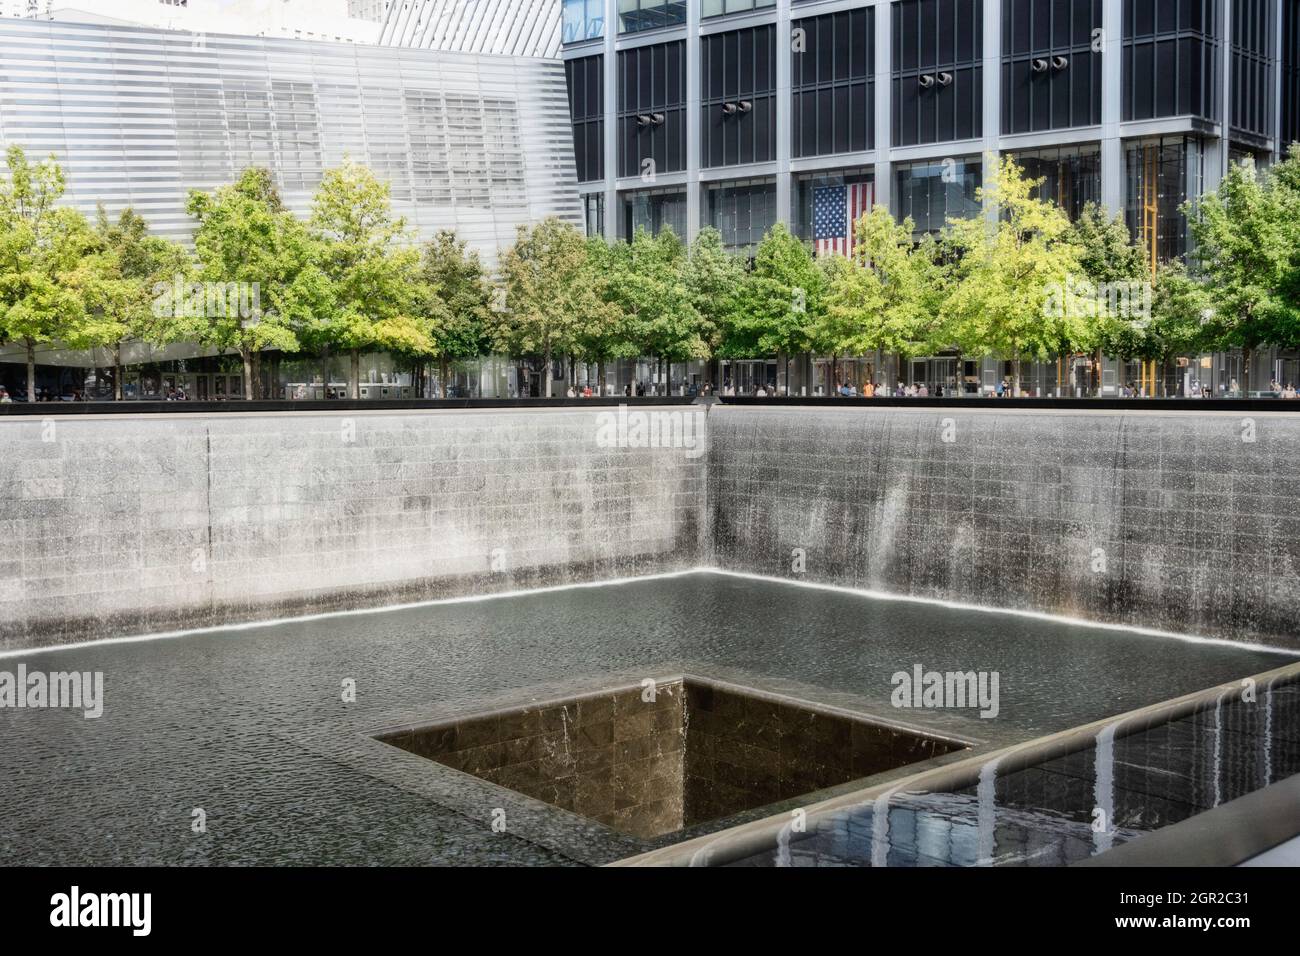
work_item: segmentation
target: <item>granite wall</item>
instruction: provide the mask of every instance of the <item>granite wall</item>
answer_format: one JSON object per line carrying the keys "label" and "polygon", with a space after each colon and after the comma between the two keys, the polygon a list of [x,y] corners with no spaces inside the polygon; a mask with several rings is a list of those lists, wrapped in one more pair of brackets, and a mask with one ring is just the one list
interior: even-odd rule
{"label": "granite wall", "polygon": [[645,574],[695,566],[704,502],[704,459],[689,449],[621,447],[600,429],[606,409],[394,413],[5,418],[0,424],[0,649],[10,649],[356,607]]}
{"label": "granite wall", "polygon": [[958,408],[722,407],[708,411],[709,449],[657,447],[608,425],[609,408],[28,418],[0,418],[0,650],[684,569],[703,565],[997,607],[1015,608],[1300,649],[1300,414],[1016,410],[991,401]]}
{"label": "granite wall", "polygon": [[710,418],[709,509],[712,529],[706,558],[722,568],[989,606],[1041,611],[1095,620],[1300,649],[1300,415],[1173,412],[1057,412],[972,404],[972,408],[716,408]]}

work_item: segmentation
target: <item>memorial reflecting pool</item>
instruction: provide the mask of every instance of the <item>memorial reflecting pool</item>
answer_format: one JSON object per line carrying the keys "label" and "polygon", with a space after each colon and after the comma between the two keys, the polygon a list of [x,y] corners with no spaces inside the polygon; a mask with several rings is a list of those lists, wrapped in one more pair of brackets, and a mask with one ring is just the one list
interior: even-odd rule
{"label": "memorial reflecting pool", "polygon": [[[377,739],[396,728],[463,722],[481,714],[680,679],[684,674],[838,710],[926,737],[957,741],[980,753],[1295,662],[1296,656],[994,613],[981,613],[710,573],[699,573],[520,596],[322,618],[147,641],[96,645],[0,658],[0,670],[104,672],[103,716],[89,720],[70,710],[0,709],[0,859],[11,864],[592,864],[609,862],[771,813],[772,807],[713,807],[682,830],[638,837]],[[891,705],[892,675],[919,666],[927,671],[996,672],[1001,679],[997,717],[983,720],[973,707],[901,709]],[[916,766],[961,757],[930,748]],[[822,795],[849,792],[862,782],[833,783]]]}

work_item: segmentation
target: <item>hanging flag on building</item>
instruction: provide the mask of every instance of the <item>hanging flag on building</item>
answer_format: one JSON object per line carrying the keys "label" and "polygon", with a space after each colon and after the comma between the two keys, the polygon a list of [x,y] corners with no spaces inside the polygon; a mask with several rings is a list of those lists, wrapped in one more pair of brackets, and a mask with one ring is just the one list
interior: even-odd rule
{"label": "hanging flag on building", "polygon": [[830,254],[851,255],[856,242],[854,224],[864,214],[870,211],[874,201],[873,183],[857,183],[853,184],[819,187],[814,190],[814,236],[815,254],[819,257]]}

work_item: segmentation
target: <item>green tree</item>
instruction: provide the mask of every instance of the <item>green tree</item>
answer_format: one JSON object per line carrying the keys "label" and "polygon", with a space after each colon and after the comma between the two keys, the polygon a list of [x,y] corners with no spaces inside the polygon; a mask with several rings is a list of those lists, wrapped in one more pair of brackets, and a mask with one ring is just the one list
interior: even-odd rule
{"label": "green tree", "polygon": [[326,172],[315,196],[310,223],[313,234],[319,244],[321,268],[329,282],[328,312],[318,316],[313,336],[347,352],[350,356],[349,389],[352,399],[359,398],[361,351],[388,351],[416,356],[437,354],[434,330],[437,318],[426,314],[430,303],[421,283],[420,251],[411,245],[405,219],[392,215],[391,184],[378,180],[368,168],[347,160],[341,167]]}
{"label": "green tree", "polygon": [[159,345],[183,336],[185,326],[177,324],[171,307],[177,283],[187,287],[194,267],[189,252],[179,243],[149,234],[146,220],[128,206],[114,222],[100,205],[96,222],[94,251],[84,259],[76,280],[83,293],[86,311],[66,341],[74,348],[109,347],[113,360],[114,400],[122,401],[122,345],[130,339]]}
{"label": "green tree", "polygon": [[261,352],[273,349],[293,351],[300,347],[298,332],[327,304],[329,291],[315,260],[315,247],[302,224],[284,208],[269,171],[250,167],[236,181],[209,194],[192,190],[186,207],[197,222],[194,238],[196,284],[179,290],[163,314],[197,342],[223,351],[235,350],[242,360],[245,399],[257,398]]}
{"label": "green tree", "polygon": [[967,353],[1003,355],[1012,362],[1013,394],[1020,393],[1022,362],[1027,359],[1042,361],[1060,352],[1064,344],[1086,341],[1087,326],[1062,301],[1063,292],[1080,272],[1079,251],[1073,244],[1070,221],[1054,204],[1033,197],[1042,180],[1028,180],[1010,156],[1000,162],[996,181],[976,192],[991,216],[949,221],[948,240],[955,255],[954,282],[946,303],[947,335]]}
{"label": "green tree", "polygon": [[1275,170],[1257,171],[1251,159],[1233,165],[1217,189],[1185,207],[1194,244],[1193,262],[1208,281],[1206,289],[1214,317],[1218,348],[1241,348],[1243,355],[1243,390],[1248,393],[1251,387],[1251,367],[1255,351],[1265,344],[1286,339],[1296,320],[1297,302],[1284,294],[1296,260],[1297,222],[1300,210],[1295,194]]}
{"label": "green tree", "polygon": [[502,254],[500,269],[505,288],[505,311],[494,314],[493,337],[497,348],[513,356],[540,356],[545,364],[545,397],[551,397],[553,382],[552,364],[555,356],[576,353],[581,328],[595,318],[599,322],[609,314],[600,279],[593,264],[585,237],[572,224],[550,217],[532,226],[519,226],[516,242]]}
{"label": "green tree", "polygon": [[1166,384],[1172,376],[1175,358],[1181,355],[1194,354],[1204,350],[1209,343],[1210,333],[1208,322],[1209,299],[1203,282],[1190,275],[1182,262],[1176,261],[1158,267],[1152,298],[1150,321],[1145,327],[1138,355],[1158,361],[1163,369],[1162,380]]}
{"label": "green tree", "polygon": [[421,273],[427,299],[425,311],[432,320],[432,330],[439,361],[441,387],[446,398],[449,361],[471,359],[484,354],[490,347],[489,321],[495,292],[478,255],[451,231],[443,230],[424,246],[421,264]]}
{"label": "green tree", "polygon": [[64,340],[84,322],[86,303],[83,277],[78,277],[85,258],[93,252],[96,238],[85,216],[74,208],[57,204],[67,188],[64,172],[54,157],[33,165],[19,146],[11,146],[6,153],[7,179],[0,179],[0,341],[22,344],[26,352],[28,401],[36,401],[35,355],[37,346]]}
{"label": "green tree", "polygon": [[607,307],[589,316],[575,328],[573,354],[587,362],[599,363],[599,391],[604,392],[604,363],[621,359],[634,359],[643,354],[642,342],[649,335],[644,331],[651,318],[641,314],[649,294],[647,277],[635,273],[637,257],[631,243],[616,242],[611,244],[598,235],[586,239],[589,268],[597,289]]}
{"label": "green tree", "polygon": [[905,358],[931,353],[948,346],[939,317],[945,292],[945,269],[936,240],[927,234],[919,243],[914,241],[914,223],[910,218],[898,224],[887,208],[878,205],[856,222],[856,242],[852,261],[836,256],[825,261],[834,265],[824,312],[816,335],[820,349],[835,354],[861,355],[874,350],[896,353]]}
{"label": "green tree", "polygon": [[757,248],[752,266],[738,290],[732,310],[726,322],[721,353],[730,358],[751,358],[798,354],[813,350],[813,330],[820,321],[824,304],[825,276],[813,257],[808,245],[790,232],[783,223],[777,223],[767,233]]}
{"label": "green tree", "polygon": [[607,337],[618,349],[612,357],[635,357],[642,354],[655,357],[661,366],[710,356],[712,332],[695,307],[692,291],[686,280],[687,250],[671,229],[664,228],[657,236],[638,228],[631,242],[612,245],[609,256],[614,268],[605,278],[609,299],[619,311],[620,317],[614,336]]}
{"label": "green tree", "polygon": [[[722,342],[723,330],[736,307],[737,295],[745,278],[745,269],[739,258],[726,250],[720,232],[711,225],[701,230],[687,252],[683,276],[691,303],[699,317],[700,336],[707,344],[711,354],[716,353]],[[716,368],[709,378],[715,384],[718,378]]]}
{"label": "green tree", "polygon": [[1066,305],[1076,311],[1082,322],[1086,343],[1094,353],[1094,388],[1099,392],[1102,385],[1100,370],[1104,354],[1125,358],[1141,357],[1146,339],[1142,323],[1146,322],[1145,308],[1133,308],[1135,302],[1149,302],[1150,292],[1140,287],[1151,282],[1151,273],[1144,250],[1135,243],[1122,215],[1110,216],[1102,206],[1089,202],[1071,227],[1071,240],[1079,252],[1080,276],[1071,277]]}

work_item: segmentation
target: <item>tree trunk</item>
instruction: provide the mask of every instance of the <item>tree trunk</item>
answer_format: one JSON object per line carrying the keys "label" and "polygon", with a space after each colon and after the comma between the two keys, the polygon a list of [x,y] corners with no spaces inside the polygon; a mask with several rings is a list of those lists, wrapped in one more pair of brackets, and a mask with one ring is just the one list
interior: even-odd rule
{"label": "tree trunk", "polygon": [[1012,398],[1019,398],[1021,389],[1021,378],[1022,360],[1018,354],[1012,361]]}
{"label": "tree trunk", "polygon": [[252,350],[245,347],[240,347],[239,352],[242,361],[243,373],[243,384],[244,398],[249,401],[253,400],[254,395],[252,354]]}
{"label": "tree trunk", "polygon": [[543,376],[544,380],[543,397],[548,399],[552,397],[553,376],[552,373],[552,349],[550,344],[548,343],[545,349],[544,358],[544,365]]}
{"label": "tree trunk", "polygon": [[36,403],[36,370],[34,342],[30,339],[26,341],[27,371],[27,385],[28,399],[29,403]]}
{"label": "tree trunk", "polygon": [[1242,398],[1248,398],[1250,394],[1254,348],[1247,347],[1243,349],[1243,376],[1240,385]]}
{"label": "tree trunk", "polygon": [[350,397],[354,400],[359,400],[359,386],[360,362],[359,349],[353,348],[349,352],[350,358],[349,387]]}
{"label": "tree trunk", "polygon": [[443,399],[448,398],[448,361],[446,353],[444,352],[439,355],[439,397]]}
{"label": "tree trunk", "polygon": [[114,400],[119,402],[123,400],[122,376],[121,353],[121,341],[114,342],[113,352],[114,372]]}
{"label": "tree trunk", "polygon": [[253,388],[252,393],[257,400],[261,400],[265,397],[262,387],[261,364],[261,350],[255,350],[252,355],[252,384]]}

